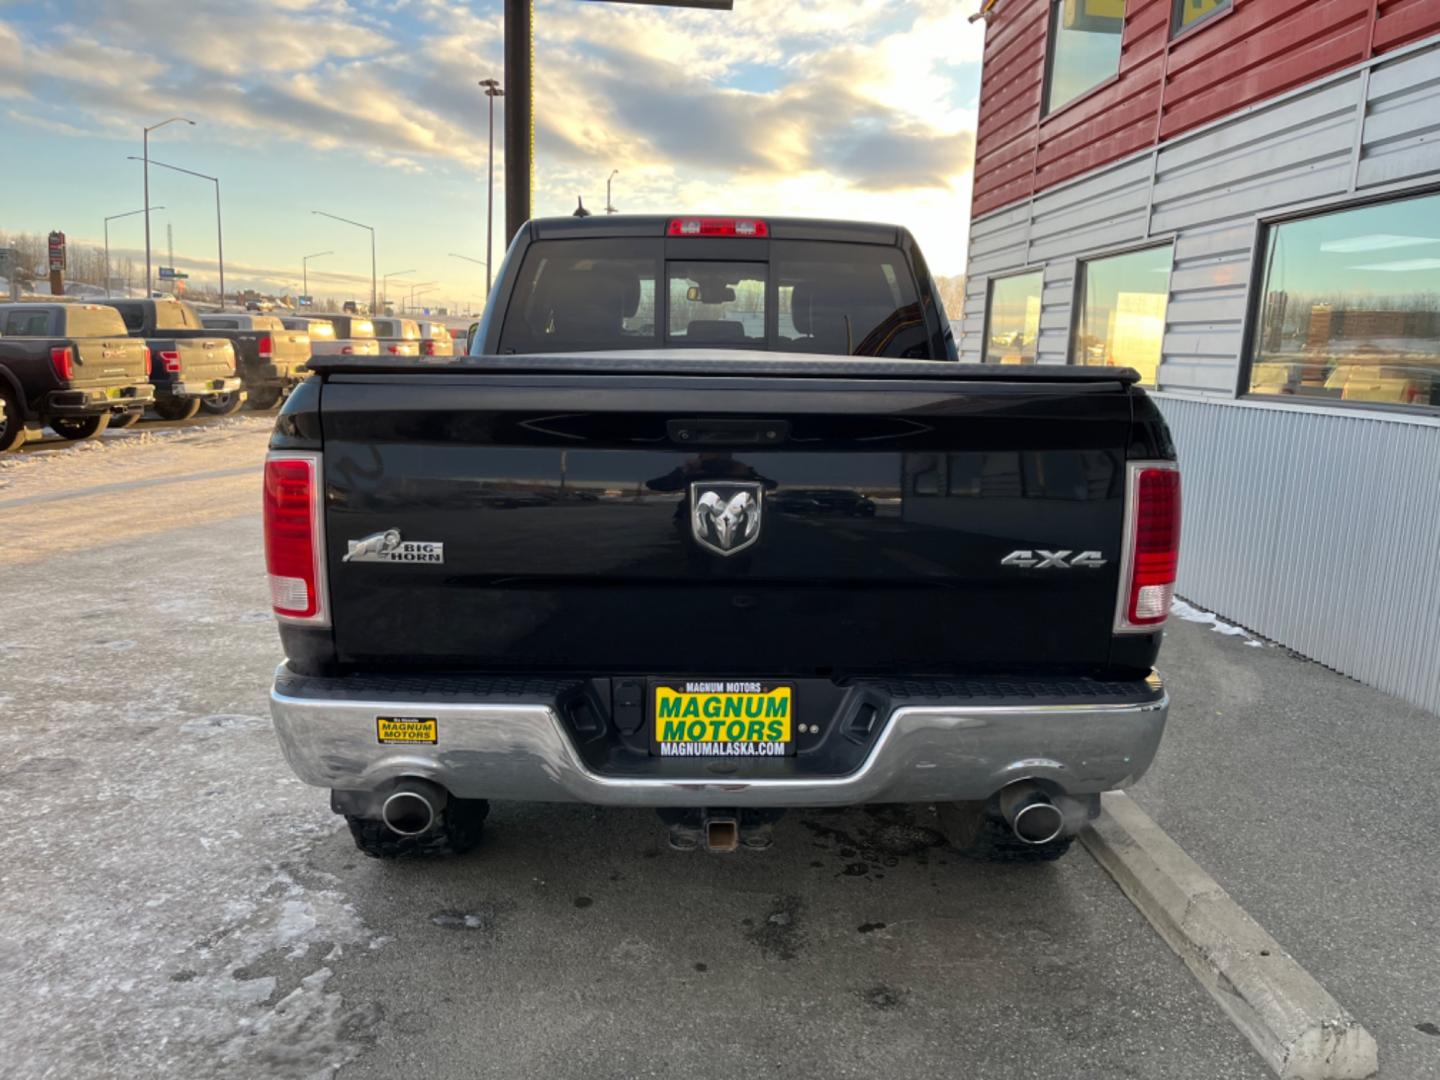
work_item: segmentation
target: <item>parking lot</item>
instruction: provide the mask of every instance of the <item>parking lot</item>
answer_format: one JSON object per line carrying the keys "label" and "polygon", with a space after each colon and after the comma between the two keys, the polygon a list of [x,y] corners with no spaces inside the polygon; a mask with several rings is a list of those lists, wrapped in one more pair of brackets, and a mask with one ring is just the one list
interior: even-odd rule
{"label": "parking lot", "polygon": [[[724,857],[670,851],[652,813],[497,803],[481,852],[448,862],[390,865],[359,857],[324,794],[293,779],[270,733],[265,691],[279,651],[261,573],[258,466],[272,419],[246,415],[208,423],[138,428],[56,453],[33,449],[0,463],[3,595],[44,600],[10,605],[0,641],[0,785],[12,814],[0,840],[0,955],[11,1009],[0,1042],[7,1077],[689,1076],[1262,1077],[1271,1073],[1178,959],[1084,849],[1049,867],[968,864],[941,847],[928,807],[894,806],[788,815],[771,850]],[[1440,980],[1432,943],[1438,888],[1423,852],[1435,836],[1434,718],[1270,646],[1173,619],[1162,661],[1176,705],[1160,759],[1133,796],[1377,1036],[1384,1077],[1440,1076]]]}

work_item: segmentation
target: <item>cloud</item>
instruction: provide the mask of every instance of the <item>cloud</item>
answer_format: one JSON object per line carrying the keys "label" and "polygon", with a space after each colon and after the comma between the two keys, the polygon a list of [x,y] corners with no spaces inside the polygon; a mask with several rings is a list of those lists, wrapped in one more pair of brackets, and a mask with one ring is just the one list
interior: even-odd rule
{"label": "cloud", "polygon": [[[829,207],[848,216],[886,219],[949,205],[951,217],[962,218],[973,152],[973,76],[984,33],[953,0],[787,0],[742,0],[728,13],[540,0],[536,12],[537,207],[570,210],[577,190],[592,200],[611,168],[622,170],[623,205],[635,210],[715,208],[810,213]],[[414,175],[482,174],[486,163],[486,101],[475,80],[503,74],[500,7],[494,0],[255,0],[239,7],[231,0],[58,0],[55,18],[8,23],[0,5],[0,97],[45,104],[12,109],[9,119],[65,137],[90,137],[182,111],[202,124],[179,137],[274,151],[277,139],[367,168],[377,165]]]}

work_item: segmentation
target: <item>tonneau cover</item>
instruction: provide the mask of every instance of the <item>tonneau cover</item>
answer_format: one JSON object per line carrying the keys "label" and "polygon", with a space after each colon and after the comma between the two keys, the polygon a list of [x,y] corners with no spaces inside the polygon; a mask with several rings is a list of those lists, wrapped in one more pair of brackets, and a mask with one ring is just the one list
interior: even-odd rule
{"label": "tonneau cover", "polygon": [[411,374],[432,372],[506,374],[537,372],[602,374],[764,375],[859,379],[955,379],[1012,382],[1116,383],[1126,385],[1138,382],[1140,376],[1133,368],[1060,365],[1007,365],[878,359],[854,357],[794,356],[748,350],[668,349],[562,354],[460,356],[425,360],[423,364],[404,358],[391,360],[331,355],[313,357],[309,368],[322,374],[367,373]]}

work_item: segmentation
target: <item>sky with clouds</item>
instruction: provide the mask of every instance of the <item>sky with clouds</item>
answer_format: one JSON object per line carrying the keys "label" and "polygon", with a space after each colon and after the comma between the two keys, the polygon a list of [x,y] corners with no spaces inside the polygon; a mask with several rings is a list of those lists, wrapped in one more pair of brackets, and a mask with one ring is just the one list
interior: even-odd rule
{"label": "sky with clouds", "polygon": [[[312,293],[369,293],[369,238],[365,232],[310,214],[319,208],[376,226],[379,274],[403,271],[394,281],[440,283],[428,296],[465,304],[484,293],[484,269],[449,254],[485,258],[486,100],[476,80],[503,76],[500,0],[0,0],[0,230],[37,232],[61,228],[74,240],[100,242],[103,217],[141,207],[140,128],[179,112],[195,121],[152,133],[151,157],[222,178],[228,287],[298,288],[301,255],[334,250],[310,263]],[[583,0],[536,0],[536,214],[569,213],[582,194],[589,209],[603,209],[606,177],[615,168],[614,204],[623,211],[800,214],[900,222],[916,232],[937,273],[962,273],[983,27],[967,22],[975,4],[956,0],[736,0],[732,12],[706,12]],[[163,254],[170,225],[178,262],[198,279],[214,275],[214,187],[186,175],[151,169],[153,247]],[[144,254],[141,217],[111,222],[112,250]],[[497,251],[503,247],[503,120],[497,107]]]}

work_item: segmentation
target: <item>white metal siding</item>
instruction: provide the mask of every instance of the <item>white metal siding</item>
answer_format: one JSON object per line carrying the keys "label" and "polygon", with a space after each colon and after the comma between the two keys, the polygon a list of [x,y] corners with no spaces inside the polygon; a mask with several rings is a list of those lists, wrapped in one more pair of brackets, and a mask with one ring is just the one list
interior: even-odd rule
{"label": "white metal siding", "polygon": [[1236,392],[1258,221],[1325,200],[1339,200],[1440,181],[1440,39],[1337,74],[1174,139],[1166,144],[977,219],[971,224],[966,300],[959,345],[963,360],[980,360],[987,278],[1026,268],[1045,269],[1040,362],[1066,362],[1076,259],[1153,240],[1174,238],[1176,247],[1159,381],[1166,390],[1232,395]]}
{"label": "white metal siding", "polygon": [[1236,400],[1259,221],[1267,218],[1440,183],[1440,39],[1433,38],[1247,109],[973,222],[960,351],[963,359],[980,361],[988,278],[1025,269],[1044,270],[1039,362],[1066,363],[1077,260],[1152,241],[1174,240],[1174,253],[1157,395],[1180,448],[1186,502],[1180,594],[1312,658],[1433,710],[1440,711],[1440,421],[1323,407],[1301,408]]}
{"label": "white metal siding", "polygon": [[1440,713],[1440,424],[1264,404],[1237,404],[1161,393],[1156,397],[1176,440],[1183,478],[1183,535],[1178,594],[1341,672]]}

